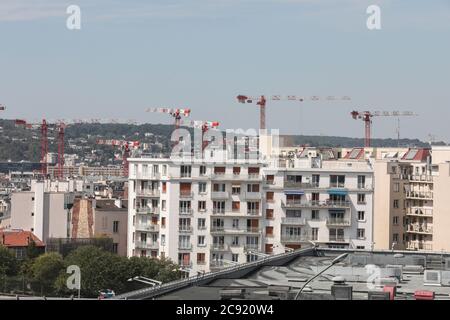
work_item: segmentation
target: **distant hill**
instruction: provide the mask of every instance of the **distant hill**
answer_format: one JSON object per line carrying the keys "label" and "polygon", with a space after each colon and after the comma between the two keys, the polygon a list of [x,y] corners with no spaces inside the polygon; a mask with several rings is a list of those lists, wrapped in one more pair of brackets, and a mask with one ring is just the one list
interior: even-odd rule
{"label": "distant hill", "polygon": [[[119,164],[121,160],[113,158],[119,151],[115,147],[97,145],[96,140],[100,138],[109,139],[138,140],[142,143],[147,143],[151,146],[149,152],[169,152],[170,138],[174,125],[154,124],[117,124],[113,123],[105,124],[88,124],[84,123],[70,126],[66,128],[65,141],[65,154],[78,154],[81,159],[88,155],[96,154],[95,159],[90,161],[96,165]],[[1,133],[0,138],[0,161],[28,161],[37,162],[40,158],[40,130],[36,128],[31,130],[16,126],[13,120],[0,120]],[[360,147],[364,145],[363,139],[357,138],[326,136],[312,136],[299,135],[291,136],[295,145],[303,145],[333,147]],[[394,139],[373,139],[372,144],[376,147],[398,147],[398,141]],[[400,139],[400,146],[407,146],[426,147],[430,145],[417,139]],[[49,152],[57,152],[56,132],[49,131]],[[442,142],[440,144],[446,145]]]}

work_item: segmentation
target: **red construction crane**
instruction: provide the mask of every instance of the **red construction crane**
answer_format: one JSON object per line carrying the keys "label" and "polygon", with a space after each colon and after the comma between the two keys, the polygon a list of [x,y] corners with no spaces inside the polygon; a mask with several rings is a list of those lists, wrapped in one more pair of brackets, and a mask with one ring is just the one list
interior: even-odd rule
{"label": "red construction crane", "polygon": [[[164,113],[168,114],[174,118],[175,132],[175,141],[178,141],[178,134],[177,129],[179,129],[182,116],[187,117],[190,115],[191,110],[187,108],[167,108],[164,107],[160,108],[148,108],[145,112]],[[177,142],[174,143],[177,144]]]}
{"label": "red construction crane", "polygon": [[266,129],[266,108],[267,100],[278,101],[297,101],[302,102],[308,100],[316,101],[323,100],[331,101],[338,100],[350,100],[350,97],[346,96],[338,97],[332,96],[328,96],[322,99],[317,96],[306,97],[294,95],[280,96],[282,95],[274,95],[267,99],[263,94],[259,97],[252,97],[244,95],[239,95],[236,97],[239,103],[253,103],[254,100],[260,108],[260,126],[259,124],[260,129]]}
{"label": "red construction crane", "polygon": [[4,105],[0,104],[0,111],[5,111],[6,109],[6,107]]}
{"label": "red construction crane", "polygon": [[190,120],[185,121],[181,120],[180,125],[194,128],[199,129],[201,129],[202,133],[202,137],[201,141],[202,145],[202,154],[205,149],[209,143],[209,141],[205,141],[204,137],[205,133],[211,129],[215,129],[219,126],[219,122],[215,121],[206,121],[198,120],[188,121]]}
{"label": "red construction crane", "polygon": [[106,145],[115,146],[121,148],[122,152],[122,157],[123,175],[128,178],[128,159],[130,156],[130,152],[132,148],[135,149],[139,147],[141,142],[137,141],[129,141],[110,139],[111,140],[99,139],[95,142],[100,145]]}
{"label": "red construction crane", "polygon": [[371,134],[372,118],[379,116],[391,116],[395,117],[408,116],[414,116],[418,115],[411,111],[376,111],[372,112],[368,111],[351,111],[351,115],[353,119],[362,119],[365,124],[365,147],[371,147]]}

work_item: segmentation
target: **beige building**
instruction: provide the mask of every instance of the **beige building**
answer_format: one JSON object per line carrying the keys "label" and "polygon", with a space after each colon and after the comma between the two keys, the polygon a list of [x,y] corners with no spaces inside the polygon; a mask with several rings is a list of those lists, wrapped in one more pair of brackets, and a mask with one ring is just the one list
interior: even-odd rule
{"label": "beige building", "polygon": [[447,195],[450,189],[450,147],[433,147],[433,149],[410,149],[406,152],[400,151],[396,153],[390,153],[375,161],[374,170],[375,183],[374,204],[374,248],[379,249],[396,249],[405,250],[450,251],[450,236],[448,232],[450,224],[450,200]]}

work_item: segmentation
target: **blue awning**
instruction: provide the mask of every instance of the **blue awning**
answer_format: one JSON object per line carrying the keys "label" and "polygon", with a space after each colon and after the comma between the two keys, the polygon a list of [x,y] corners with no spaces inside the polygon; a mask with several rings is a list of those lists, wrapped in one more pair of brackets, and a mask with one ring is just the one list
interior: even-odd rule
{"label": "blue awning", "polygon": [[332,195],[336,195],[345,196],[348,194],[348,190],[344,189],[329,189],[328,192],[328,194]]}
{"label": "blue awning", "polygon": [[286,196],[287,195],[304,195],[304,191],[300,190],[288,190],[284,192]]}

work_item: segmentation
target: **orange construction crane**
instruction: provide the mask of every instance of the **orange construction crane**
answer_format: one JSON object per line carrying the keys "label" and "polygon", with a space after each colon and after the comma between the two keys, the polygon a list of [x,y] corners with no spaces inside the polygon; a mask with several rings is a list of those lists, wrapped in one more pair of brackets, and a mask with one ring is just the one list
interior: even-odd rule
{"label": "orange construction crane", "polygon": [[351,111],[351,115],[354,120],[361,119],[365,122],[365,147],[371,147],[371,133],[372,119],[373,117],[384,116],[400,117],[403,116],[416,116],[418,115],[411,111],[376,111],[372,112],[368,111]]}
{"label": "orange construction crane", "polygon": [[119,147],[122,151],[122,157],[123,175],[128,178],[128,158],[130,157],[130,153],[131,149],[136,149],[140,146],[140,142],[138,141],[128,141],[111,139],[109,140],[103,139],[99,139],[95,142],[100,145],[106,145]]}
{"label": "orange construction crane", "polygon": [[266,98],[263,94],[259,97],[252,97],[244,95],[239,95],[236,97],[239,103],[253,103],[254,100],[260,108],[260,126],[259,124],[260,129],[266,129],[266,108],[267,100],[278,101],[297,101],[302,102],[308,100],[315,101],[324,100],[328,101],[341,100],[352,100],[347,96],[338,97],[334,96],[328,96],[325,98],[321,98],[317,96],[306,97],[294,95],[280,96],[282,95],[273,95],[269,98]]}

